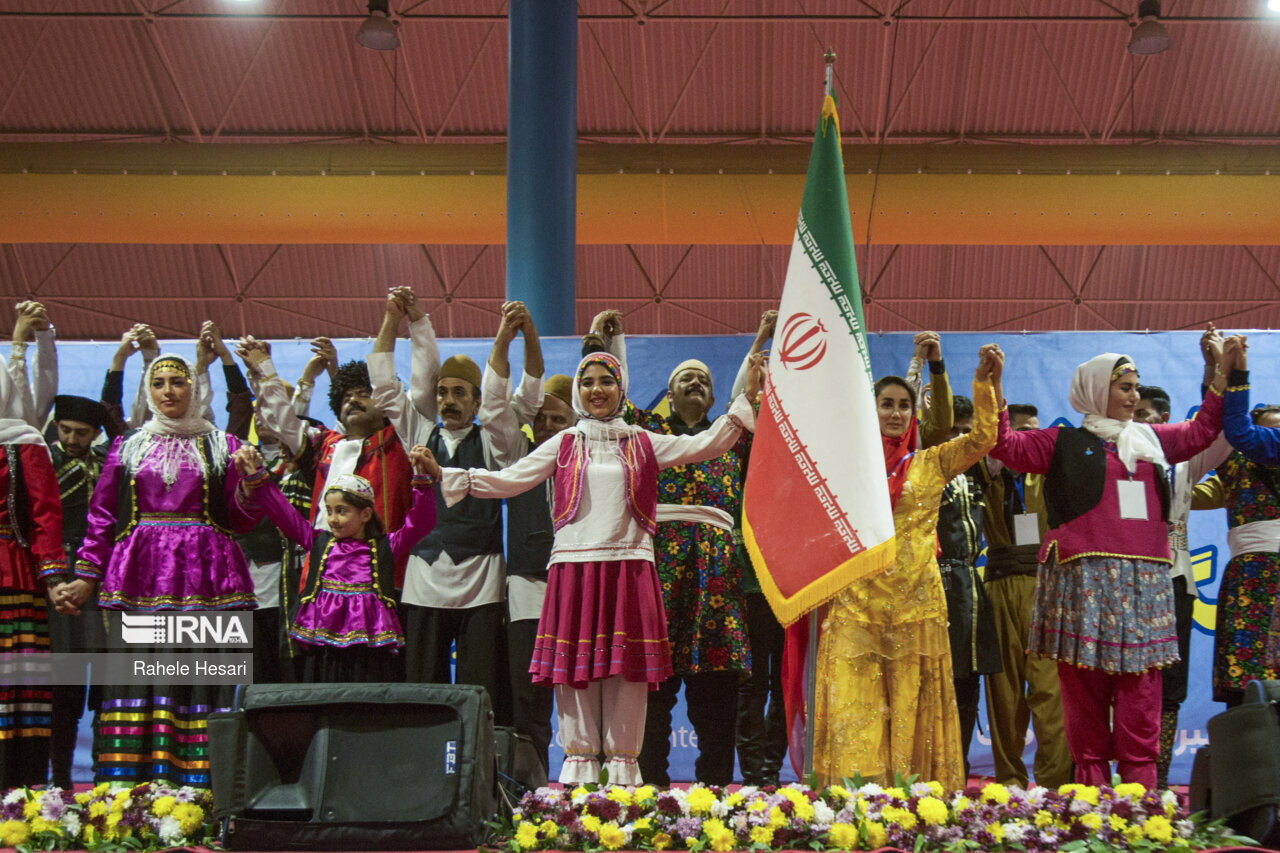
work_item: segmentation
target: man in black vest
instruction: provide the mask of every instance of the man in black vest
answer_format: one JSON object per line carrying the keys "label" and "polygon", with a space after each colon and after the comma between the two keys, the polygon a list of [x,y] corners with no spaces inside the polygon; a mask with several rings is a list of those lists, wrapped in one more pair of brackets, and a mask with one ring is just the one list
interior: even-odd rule
{"label": "man in black vest", "polygon": [[[511,712],[505,637],[505,573],[502,546],[501,501],[468,497],[448,508],[437,494],[437,521],[434,530],[414,548],[408,560],[401,600],[406,643],[405,665],[410,682],[450,683],[450,648],[456,644],[455,682],[482,685],[489,691],[498,724],[510,724]],[[458,354],[441,363],[428,316],[416,308],[416,297],[406,288],[397,288],[388,302],[384,330],[399,327],[398,313],[411,317],[409,328],[412,348],[410,381],[407,393],[394,374],[394,335],[380,335],[368,360],[374,400],[381,406],[403,442],[427,445],[442,466],[499,469],[518,458],[518,449],[505,432],[482,428],[496,415],[482,406],[481,387],[494,376],[483,379],[479,368],[471,358]],[[526,346],[525,399],[541,401],[541,358],[536,347]],[[505,312],[497,335],[509,342],[521,328]]]}
{"label": "man in black vest", "polygon": [[[63,515],[62,535],[69,576],[85,534],[90,500],[106,456],[106,445],[94,443],[105,426],[111,439],[119,433],[118,424],[109,419],[107,409],[99,402],[83,397],[65,396],[54,397],[54,415],[58,438],[49,447],[57,480]],[[52,784],[67,790],[72,789],[71,770],[79,723],[88,698],[90,708],[95,710],[98,704],[97,689],[82,684],[54,686],[50,754]],[[62,614],[50,603],[48,613],[51,650],[56,653],[87,652],[104,649],[106,637],[101,612],[92,597],[81,606],[79,615]]]}
{"label": "man in black vest", "polygon": [[[508,657],[515,730],[532,739],[543,764],[547,768],[554,692],[549,686],[533,684],[529,670],[546,586],[553,533],[551,514],[551,480],[507,501],[507,581]],[[484,383],[483,408],[496,414],[483,425],[488,432],[504,431],[508,436],[499,442],[513,447],[517,459],[577,422],[571,404],[572,378],[561,373],[547,378],[542,404],[524,398],[525,382],[508,398],[510,384],[509,345],[517,330],[525,334],[525,374],[541,369],[542,360],[537,333],[532,319],[522,302],[511,302],[503,306],[504,324],[495,340],[487,365],[491,377]],[[532,423],[532,442],[521,431],[521,423]]]}

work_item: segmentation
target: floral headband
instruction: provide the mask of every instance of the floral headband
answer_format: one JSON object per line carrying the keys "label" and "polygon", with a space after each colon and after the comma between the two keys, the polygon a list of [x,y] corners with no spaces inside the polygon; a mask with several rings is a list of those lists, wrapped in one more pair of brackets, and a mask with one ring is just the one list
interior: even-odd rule
{"label": "floral headband", "polygon": [[1137,378],[1138,372],[1136,366],[1124,356],[1122,359],[1118,361],[1112,371],[1110,381],[1115,382],[1124,375],[1132,373]]}
{"label": "floral headband", "polygon": [[335,491],[344,492],[365,500],[372,504],[375,500],[372,485],[368,480],[360,476],[351,474],[345,474],[334,477],[328,484],[325,494]]}
{"label": "floral headband", "polygon": [[191,380],[191,370],[189,365],[186,360],[178,356],[170,355],[165,355],[157,358],[151,365],[149,375],[153,376],[158,372],[162,370],[177,373],[185,377],[186,379]]}

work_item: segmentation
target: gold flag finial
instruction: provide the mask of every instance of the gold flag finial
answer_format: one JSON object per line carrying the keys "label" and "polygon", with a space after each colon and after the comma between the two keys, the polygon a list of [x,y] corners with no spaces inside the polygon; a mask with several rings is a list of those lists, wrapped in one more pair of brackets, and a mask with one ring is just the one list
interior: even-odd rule
{"label": "gold flag finial", "polygon": [[830,66],[834,64],[837,55],[835,51],[834,47],[829,47],[824,54],[824,60],[826,65]]}

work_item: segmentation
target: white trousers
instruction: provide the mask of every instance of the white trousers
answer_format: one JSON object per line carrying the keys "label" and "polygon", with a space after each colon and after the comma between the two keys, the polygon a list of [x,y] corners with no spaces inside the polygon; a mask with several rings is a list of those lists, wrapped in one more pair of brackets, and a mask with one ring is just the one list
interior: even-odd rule
{"label": "white trousers", "polygon": [[565,758],[559,778],[561,784],[572,785],[598,782],[601,768],[600,756],[603,752],[610,785],[642,785],[637,761],[643,737],[649,684],[629,682],[619,675],[600,681],[592,681],[584,690],[558,684],[554,688],[560,733],[565,749]]}

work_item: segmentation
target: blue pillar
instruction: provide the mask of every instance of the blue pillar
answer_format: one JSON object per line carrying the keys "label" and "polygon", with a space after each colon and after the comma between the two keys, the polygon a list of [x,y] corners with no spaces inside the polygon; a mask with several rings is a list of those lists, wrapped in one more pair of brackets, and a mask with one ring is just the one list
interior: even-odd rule
{"label": "blue pillar", "polygon": [[506,299],[524,301],[543,335],[573,335],[575,331],[576,159],[577,4],[574,0],[512,0],[509,6]]}

